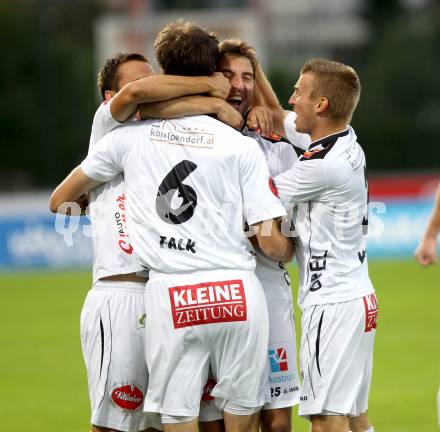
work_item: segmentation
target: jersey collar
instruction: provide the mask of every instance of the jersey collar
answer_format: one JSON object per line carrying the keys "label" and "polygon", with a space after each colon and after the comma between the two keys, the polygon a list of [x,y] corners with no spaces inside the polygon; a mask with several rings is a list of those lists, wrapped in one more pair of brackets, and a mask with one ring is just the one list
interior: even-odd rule
{"label": "jersey collar", "polygon": [[348,127],[346,130],[333,134],[329,135],[311,143],[308,150],[312,149],[317,146],[320,145],[324,148],[325,148],[331,143],[332,143],[336,142],[338,138],[345,136],[349,134],[349,132]]}

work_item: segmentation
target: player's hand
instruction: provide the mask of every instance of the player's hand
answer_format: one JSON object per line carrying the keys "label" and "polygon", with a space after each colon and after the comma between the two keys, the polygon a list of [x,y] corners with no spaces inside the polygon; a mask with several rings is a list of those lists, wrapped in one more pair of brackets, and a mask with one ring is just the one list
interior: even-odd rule
{"label": "player's hand", "polygon": [[226,100],[229,94],[230,90],[230,85],[229,81],[223,74],[219,72],[215,72],[215,73],[209,77],[212,81],[212,88],[210,92],[209,91],[209,96],[220,98]]}
{"label": "player's hand", "polygon": [[242,115],[229,104],[226,102],[221,101],[220,107],[217,113],[217,119],[225,123],[237,130],[240,129],[243,123],[243,119]]}
{"label": "player's hand", "polygon": [[273,115],[272,111],[268,108],[261,106],[257,106],[252,108],[248,115],[247,120],[247,125],[249,129],[254,130],[264,137],[270,138],[273,132]]}
{"label": "player's hand", "polygon": [[424,239],[417,248],[415,252],[415,257],[418,262],[424,267],[437,262],[437,243],[436,239]]}

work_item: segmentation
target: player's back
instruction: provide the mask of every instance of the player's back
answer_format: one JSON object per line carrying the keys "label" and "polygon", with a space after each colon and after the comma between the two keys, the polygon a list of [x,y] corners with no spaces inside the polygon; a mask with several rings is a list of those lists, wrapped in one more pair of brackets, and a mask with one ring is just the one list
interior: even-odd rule
{"label": "player's back", "polygon": [[125,142],[124,154],[122,158],[128,197],[128,227],[135,252],[143,265],[161,273],[191,272],[196,270],[225,269],[229,268],[251,270],[255,267],[253,250],[243,231],[243,213],[250,224],[280,216],[280,204],[269,189],[269,175],[263,154],[254,140],[244,137],[233,129],[208,116],[195,116],[176,120],[163,120],[140,122],[120,128],[116,133],[115,140]]}

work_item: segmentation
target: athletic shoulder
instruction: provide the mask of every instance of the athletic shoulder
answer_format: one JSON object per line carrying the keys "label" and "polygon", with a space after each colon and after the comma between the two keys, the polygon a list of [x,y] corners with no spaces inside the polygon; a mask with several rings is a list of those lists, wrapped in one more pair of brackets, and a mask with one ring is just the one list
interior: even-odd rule
{"label": "athletic shoulder", "polygon": [[94,116],[91,130],[91,134],[89,144],[89,150],[104,136],[121,125],[120,123],[115,120],[112,116],[110,109],[110,102],[104,100],[99,106],[96,111]]}
{"label": "athletic shoulder", "polygon": [[98,107],[95,112],[94,116],[93,123],[104,121],[109,119],[113,119],[116,122],[113,118],[111,114],[110,107],[110,101],[103,101]]}
{"label": "athletic shoulder", "polygon": [[242,134],[242,132],[212,117],[204,115],[198,117],[203,117],[203,121],[215,132],[216,138],[222,141],[220,146],[228,147],[232,153],[240,154],[245,153],[251,148],[259,148],[257,140],[253,138]]}
{"label": "athletic shoulder", "polygon": [[349,127],[346,134],[338,139],[337,143],[333,151],[328,156],[323,159],[328,182],[330,186],[338,186],[338,185],[346,182],[354,173],[360,169],[363,170],[365,165],[365,156],[362,148],[357,141],[357,138],[352,128]]}

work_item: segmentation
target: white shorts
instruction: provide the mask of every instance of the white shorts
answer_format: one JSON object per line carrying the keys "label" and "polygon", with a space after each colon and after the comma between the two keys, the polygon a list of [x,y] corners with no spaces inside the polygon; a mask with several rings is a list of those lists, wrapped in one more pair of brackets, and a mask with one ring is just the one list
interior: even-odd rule
{"label": "white shorts", "polygon": [[[271,396],[271,401],[263,406],[263,410],[291,407],[299,403],[300,385],[297,362],[296,340],[294,314],[292,300],[267,296],[267,300],[269,313],[269,338],[268,355],[270,367],[269,377]],[[263,287],[268,283],[263,282]]]}
{"label": "white shorts", "polygon": [[161,428],[159,417],[143,413],[142,408],[148,384],[148,372],[145,359],[145,332],[144,283],[128,282],[98,281],[88,293],[81,314],[81,336],[82,348],[88,376],[88,384],[92,410],[91,423],[95,425],[123,431],[132,432],[149,427]]}
{"label": "white shorts", "polygon": [[216,406],[214,396],[213,398],[211,394],[212,390],[216,384],[215,380],[212,376],[211,370],[207,380],[207,381],[204,387],[200,404],[199,422],[209,422],[223,419],[223,412]]}
{"label": "white shorts", "polygon": [[[296,339],[295,330],[294,313],[290,288],[289,280],[284,278],[275,284],[260,279],[266,296],[269,314],[269,343],[267,352],[269,364],[270,402],[264,403],[263,410],[267,410],[291,407],[298,404],[300,386],[297,363]],[[214,399],[210,393],[215,384],[215,380],[210,376],[205,386],[201,403],[199,421],[206,422],[222,419],[222,412],[216,408]],[[287,283],[290,295],[286,293],[285,287]]]}
{"label": "white shorts", "polygon": [[368,407],[368,398],[372,369],[372,359],[378,309],[377,300],[375,294],[370,295],[347,302],[310,306],[304,312],[302,318],[302,334],[300,358],[301,372],[303,379],[300,396],[299,415],[306,417],[332,412],[342,415],[357,416],[366,411]]}
{"label": "white shorts", "polygon": [[171,416],[198,417],[203,388],[207,380],[209,365],[216,383],[211,392],[221,410],[229,403],[245,408],[262,407],[268,395],[267,364],[266,352],[268,340],[268,317],[265,297],[261,286],[253,271],[217,270],[181,275],[152,275],[145,290],[147,322],[147,333],[146,354],[148,367],[151,372],[144,410]]}

